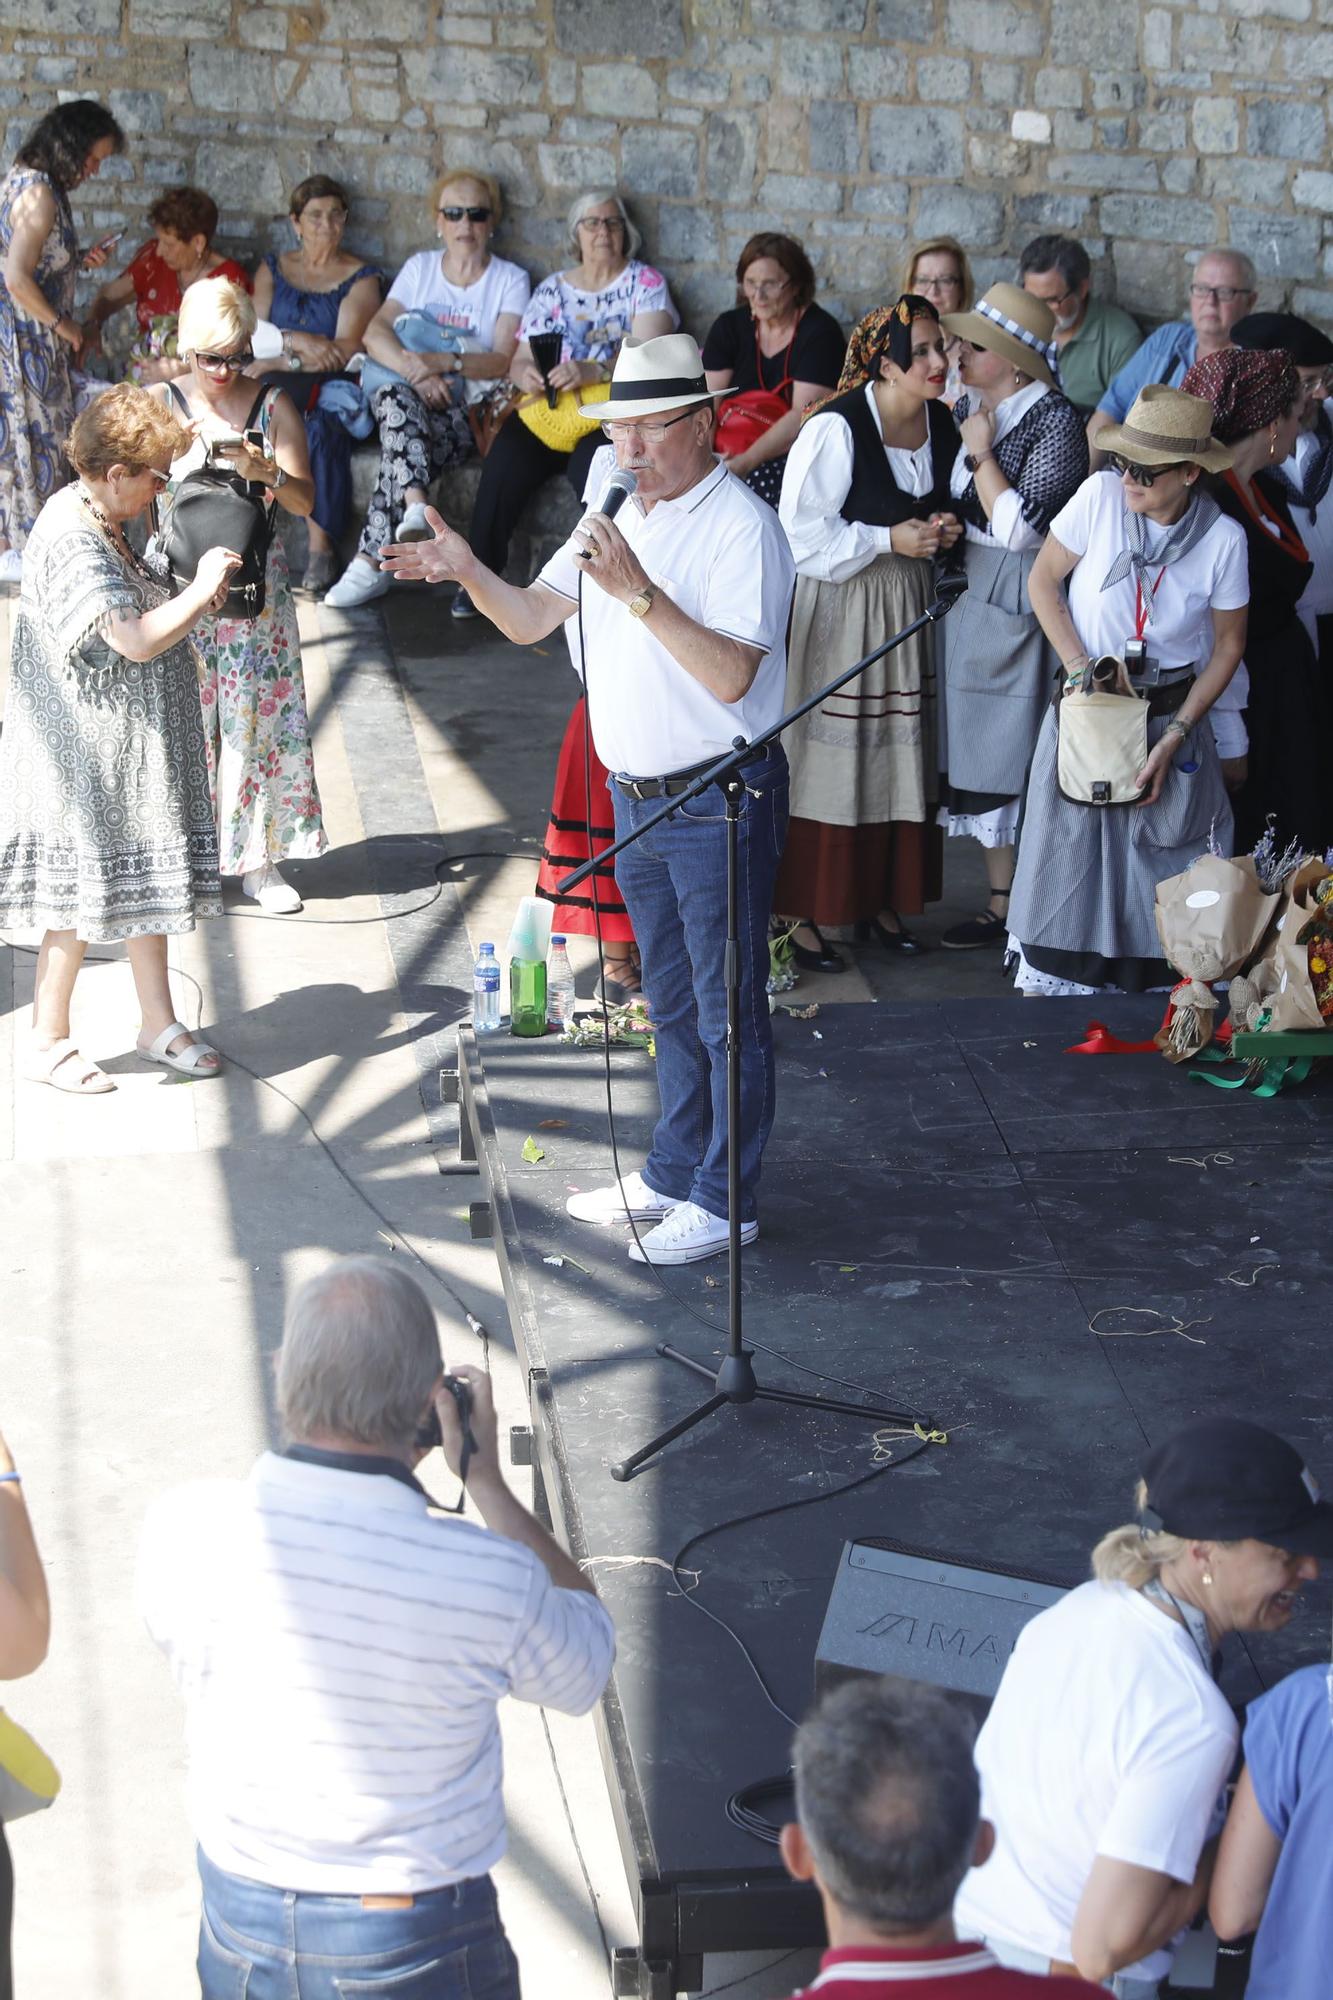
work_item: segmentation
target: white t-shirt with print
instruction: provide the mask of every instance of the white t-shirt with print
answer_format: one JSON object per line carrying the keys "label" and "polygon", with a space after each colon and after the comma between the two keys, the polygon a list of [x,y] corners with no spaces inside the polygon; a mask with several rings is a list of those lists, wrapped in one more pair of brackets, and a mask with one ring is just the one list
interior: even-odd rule
{"label": "white t-shirt with print", "polygon": [[[1126,1584],[1086,1582],[1030,1621],[1019,1637],[976,1747],[984,1814],[997,1829],[992,1859],[965,1877],[954,1910],[960,1935],[1000,1939],[1061,1961],[1070,1961],[1072,1925],[1096,1856],[1102,1855],[1188,1882],[1193,1880],[1204,1841],[1221,1825],[1221,1792],[1234,1760],[1239,1728],[1187,1630]],[[1126,1977],[1158,1979],[1170,1968],[1170,1950],[1160,1950],[1125,1970]]]}
{"label": "white t-shirt with print", "polygon": [[[1106,654],[1123,657],[1125,641],[1136,632],[1136,593],[1132,575],[1103,591],[1103,582],[1116,557],[1126,548],[1125,511],[1119,475],[1105,469],[1088,477],[1052,522],[1052,536],[1080,560],[1067,579],[1069,608],[1081,643],[1094,659]],[[1200,542],[1183,557],[1153,575],[1153,617],[1144,634],[1151,655],[1167,670],[1192,664],[1197,675],[1206,669],[1213,649],[1213,610],[1236,610],[1249,603],[1248,556],[1243,528],[1228,516],[1221,514]],[[1248,700],[1248,675],[1243,662],[1209,714],[1220,756],[1243,755],[1247,742],[1240,714]],[[1145,545],[1149,558],[1171,530],[1145,518]]]}
{"label": "white t-shirt with print", "polygon": [[520,325],[520,341],[536,333],[559,330],[563,337],[562,360],[611,361],[640,313],[666,312],[673,329],[679,325],[679,317],[663,275],[639,259],[632,259],[610,285],[598,291],[585,291],[569,283],[564,272],[555,272],[535,287]]}
{"label": "white t-shirt with print", "polygon": [[493,256],[478,280],[466,287],[455,285],[443,274],[441,254],[437,251],[422,251],[408,258],[390,287],[390,296],[404,310],[423,310],[438,320],[441,326],[455,329],[478,341],[484,350],[492,343],[497,320],[503,314],[522,315],[532,294],[529,275],[514,263]]}

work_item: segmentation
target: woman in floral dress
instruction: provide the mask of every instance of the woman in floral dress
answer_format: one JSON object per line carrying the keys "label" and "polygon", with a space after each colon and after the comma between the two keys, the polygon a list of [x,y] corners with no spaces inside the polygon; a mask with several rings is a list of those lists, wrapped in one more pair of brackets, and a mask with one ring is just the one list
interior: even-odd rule
{"label": "woman in floral dress", "polygon": [[[21,577],[23,545],[45,501],[69,476],[63,445],[77,406],[70,364],[82,350],[85,335],[72,314],[80,258],[68,193],[82,181],[94,177],[107,157],[123,149],[123,132],[112,115],[92,99],[57,106],[28,134],[0,188],[0,257],[4,265],[0,288],[0,582],[17,582]],[[109,245],[98,245],[82,259],[89,269],[104,264]]]}
{"label": "woman in floral dress", "polygon": [[[302,907],[298,891],[280,872],[279,862],[317,857],[327,847],[313,765],[295,609],[284,548],[275,532],[268,549],[265,609],[252,619],[216,616],[203,620],[196,634],[205,669],[201,690],[211,783],[218,823],[221,874],[240,878],[243,891],[272,914],[290,913]],[[257,313],[245,290],[226,280],[207,279],[189,288],[181,304],[177,345],[189,364],[189,374],[152,392],[171,401],[180,420],[199,426],[192,449],[172,466],[175,484],[205,460],[209,435],[261,430],[266,443],[263,452],[242,445],[218,455],[255,485],[267,489],[267,504],[308,516],[315,498],[302,417],[282,391],[246,379]]]}

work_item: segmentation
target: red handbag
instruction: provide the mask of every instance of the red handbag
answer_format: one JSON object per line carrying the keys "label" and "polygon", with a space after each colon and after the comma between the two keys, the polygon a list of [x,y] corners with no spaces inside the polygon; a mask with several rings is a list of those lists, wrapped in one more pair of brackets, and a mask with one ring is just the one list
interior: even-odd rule
{"label": "red handbag", "polygon": [[[762,389],[736,392],[720,404],[713,432],[713,449],[726,458],[740,455],[752,447],[770,428],[790,411],[792,379],[790,365],[796,327],[783,360],[784,375],[774,390]],[[762,355],[757,324],[755,330],[757,371],[762,382]]]}

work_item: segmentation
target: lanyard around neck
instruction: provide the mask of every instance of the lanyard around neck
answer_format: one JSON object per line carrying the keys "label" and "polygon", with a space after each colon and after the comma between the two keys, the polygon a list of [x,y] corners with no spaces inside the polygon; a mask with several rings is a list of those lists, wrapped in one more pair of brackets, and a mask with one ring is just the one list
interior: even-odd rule
{"label": "lanyard around neck", "polygon": [[1142,1586],[1142,1594],[1166,1609],[1175,1613],[1192,1641],[1209,1678],[1215,1680],[1216,1676],[1213,1651],[1204,1614],[1196,1606],[1176,1597],[1155,1576]]}
{"label": "lanyard around neck", "polygon": [[[1141,641],[1144,637],[1148,616],[1149,606],[1143,596],[1140,577],[1136,573],[1135,582],[1135,638]],[[1151,587],[1151,597],[1155,598],[1165,572],[1164,564]]]}

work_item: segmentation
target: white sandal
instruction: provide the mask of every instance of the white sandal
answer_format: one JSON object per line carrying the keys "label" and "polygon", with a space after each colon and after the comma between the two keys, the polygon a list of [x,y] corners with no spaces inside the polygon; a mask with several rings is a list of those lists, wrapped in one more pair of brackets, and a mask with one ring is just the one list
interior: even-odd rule
{"label": "white sandal", "polygon": [[[201,1079],[213,1078],[221,1074],[221,1059],[218,1052],[205,1042],[194,1040],[184,1049],[175,1053],[170,1052],[169,1043],[181,1036],[193,1033],[182,1023],[174,1020],[147,1048],[136,1041],[136,1052],[142,1060],[164,1067],[190,1078]],[[215,1066],[208,1066],[206,1059],[211,1056],[215,1058]]]}
{"label": "white sandal", "polygon": [[[24,1074],[27,1080],[48,1084],[64,1093],[83,1096],[107,1094],[116,1089],[114,1081],[98,1068],[95,1062],[83,1057],[72,1039],[62,1037],[46,1049],[33,1048],[24,1064]],[[79,1058],[75,1067],[65,1071],[71,1057]]]}

